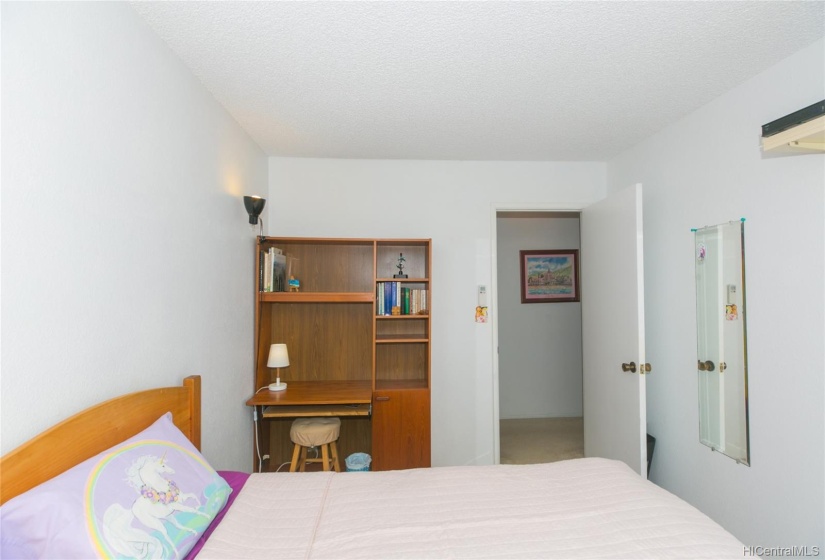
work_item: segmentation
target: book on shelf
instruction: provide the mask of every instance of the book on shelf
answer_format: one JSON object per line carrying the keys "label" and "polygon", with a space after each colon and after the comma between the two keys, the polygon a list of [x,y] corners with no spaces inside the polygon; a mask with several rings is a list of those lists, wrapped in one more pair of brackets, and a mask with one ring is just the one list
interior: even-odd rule
{"label": "book on shelf", "polygon": [[287,260],[286,255],[280,254],[273,254],[273,292],[284,292],[288,290],[286,272]]}
{"label": "book on shelf", "polygon": [[278,292],[287,291],[286,276],[286,257],[280,249],[272,247],[260,252],[260,266],[261,270],[259,279],[261,292]]}
{"label": "book on shelf", "polygon": [[384,282],[378,282],[376,290],[376,302],[377,306],[376,313],[378,315],[384,315],[385,304],[384,299]]}
{"label": "book on shelf", "polygon": [[[422,288],[411,288],[403,286],[401,282],[378,282],[376,289],[376,314],[380,316],[401,315],[412,315],[425,314],[427,307],[426,301],[427,299],[426,294],[427,290]],[[393,309],[397,309],[394,314]]]}
{"label": "book on shelf", "polygon": [[263,284],[261,290],[264,292],[272,292],[272,254],[269,250],[264,253],[264,261]]}
{"label": "book on shelf", "polygon": [[392,305],[393,307],[392,292],[392,287],[391,283],[382,283],[384,287],[384,302],[383,315],[391,315]]}

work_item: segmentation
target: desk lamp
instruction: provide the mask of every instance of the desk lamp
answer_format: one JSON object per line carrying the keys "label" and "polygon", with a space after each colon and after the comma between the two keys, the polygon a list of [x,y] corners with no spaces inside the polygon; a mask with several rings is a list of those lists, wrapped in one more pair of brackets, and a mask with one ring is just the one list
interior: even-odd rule
{"label": "desk lamp", "polygon": [[287,383],[281,383],[280,376],[280,367],[289,367],[289,358],[286,344],[280,343],[276,344],[271,344],[266,367],[272,368],[276,368],[276,383],[271,383],[268,387],[269,391],[284,391],[287,387]]}

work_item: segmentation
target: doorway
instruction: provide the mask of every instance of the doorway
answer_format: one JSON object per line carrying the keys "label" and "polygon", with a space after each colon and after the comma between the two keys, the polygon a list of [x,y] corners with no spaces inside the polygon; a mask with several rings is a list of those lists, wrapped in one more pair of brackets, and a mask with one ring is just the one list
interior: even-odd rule
{"label": "doorway", "polygon": [[580,204],[493,205],[491,213],[492,288],[490,292],[490,311],[493,339],[492,421],[494,463],[501,463],[499,367],[498,283],[497,216],[500,211],[578,212],[580,217],[580,266],[583,391],[583,410],[585,441],[585,456],[621,460],[645,478],[648,464],[646,434],[645,377],[653,369],[646,359],[644,328],[643,191],[642,184],[634,184],[594,203]]}
{"label": "doorway", "polygon": [[495,217],[494,297],[496,306],[494,334],[498,350],[497,369],[498,441],[496,457],[500,463],[511,464],[542,463],[584,457],[583,428],[581,307],[579,302],[523,304],[520,297],[520,250],[578,250],[580,246],[579,211],[537,210],[496,210]]}

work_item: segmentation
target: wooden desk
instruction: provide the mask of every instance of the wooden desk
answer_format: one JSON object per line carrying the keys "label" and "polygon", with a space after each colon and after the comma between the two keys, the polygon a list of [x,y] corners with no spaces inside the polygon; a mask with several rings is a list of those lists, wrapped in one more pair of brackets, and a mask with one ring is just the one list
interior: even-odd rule
{"label": "wooden desk", "polygon": [[263,418],[287,418],[310,417],[329,417],[370,416],[371,412],[371,404],[339,404],[337,405],[301,405],[279,406],[268,406],[263,408],[262,415]]}
{"label": "wooden desk", "polygon": [[[302,417],[334,416],[339,417],[367,417],[371,416],[372,381],[289,381],[286,391],[273,392],[263,389],[246,401],[246,405],[255,407],[257,418],[268,421],[258,423],[260,431],[258,435],[262,443],[262,454],[269,455],[273,450],[269,450],[269,422],[278,422],[284,419]],[[283,433],[286,437],[285,443],[289,441],[288,432],[288,423],[273,434],[275,441],[284,437],[277,435]],[[272,454],[273,459],[279,454]]]}
{"label": "wooden desk", "polygon": [[246,403],[249,406],[277,407],[282,406],[340,405],[355,404],[370,404],[372,399],[372,388],[371,381],[290,381],[285,391],[274,392],[263,389],[251,397]]}

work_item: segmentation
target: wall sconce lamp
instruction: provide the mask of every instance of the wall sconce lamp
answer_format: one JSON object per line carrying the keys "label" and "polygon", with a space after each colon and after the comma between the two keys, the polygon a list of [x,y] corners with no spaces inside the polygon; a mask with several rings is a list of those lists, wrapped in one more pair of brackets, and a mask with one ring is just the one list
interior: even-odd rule
{"label": "wall sconce lamp", "polygon": [[260,217],[265,205],[266,200],[257,196],[244,196],[244,202],[245,208],[249,215],[249,224],[253,225],[260,224],[260,237],[263,237],[262,233],[263,229],[263,221]]}
{"label": "wall sconce lamp", "polygon": [[280,381],[280,368],[289,366],[289,360],[287,348],[287,345],[283,343],[278,343],[276,344],[271,344],[267,362],[267,368],[276,368],[276,383],[273,383],[268,386],[269,391],[282,391],[287,388],[287,384]]}

